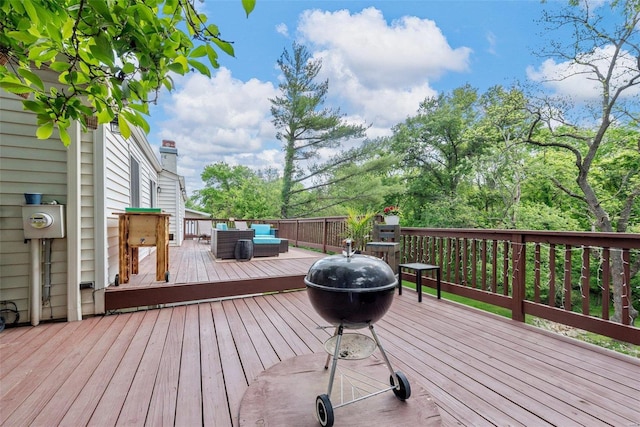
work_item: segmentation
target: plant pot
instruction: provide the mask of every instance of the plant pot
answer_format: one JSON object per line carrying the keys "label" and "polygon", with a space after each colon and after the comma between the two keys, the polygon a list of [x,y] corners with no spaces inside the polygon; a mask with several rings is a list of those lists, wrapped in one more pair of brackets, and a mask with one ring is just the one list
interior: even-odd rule
{"label": "plant pot", "polygon": [[27,205],[40,205],[42,201],[42,193],[24,193],[25,201]]}
{"label": "plant pot", "polygon": [[400,219],[398,215],[390,215],[385,217],[385,223],[388,225],[399,225],[399,219]]}

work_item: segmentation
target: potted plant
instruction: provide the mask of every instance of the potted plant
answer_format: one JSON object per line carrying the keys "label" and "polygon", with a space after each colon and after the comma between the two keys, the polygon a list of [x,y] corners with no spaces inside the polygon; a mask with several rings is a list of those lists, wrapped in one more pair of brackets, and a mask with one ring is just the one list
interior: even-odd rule
{"label": "potted plant", "polygon": [[385,218],[385,223],[389,225],[399,225],[400,213],[399,207],[394,205],[386,207],[385,207],[383,211],[383,214]]}
{"label": "potted plant", "polygon": [[364,251],[366,242],[365,240],[372,227],[372,221],[376,214],[375,212],[360,213],[348,207],[347,212],[345,238],[349,238],[353,240],[353,249],[357,251]]}

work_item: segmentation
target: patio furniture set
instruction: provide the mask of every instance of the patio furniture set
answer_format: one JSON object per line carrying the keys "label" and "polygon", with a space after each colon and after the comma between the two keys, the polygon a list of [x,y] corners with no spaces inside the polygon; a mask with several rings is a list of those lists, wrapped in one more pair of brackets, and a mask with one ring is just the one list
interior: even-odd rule
{"label": "patio furniture set", "polygon": [[218,223],[212,232],[211,239],[211,250],[215,258],[220,259],[236,259],[240,261],[245,261],[249,260],[253,257],[264,257],[275,256],[288,251],[288,240],[276,237],[276,230],[271,228],[270,224],[253,224],[247,228],[245,223],[239,223],[237,221],[235,229],[229,229],[226,223]]}

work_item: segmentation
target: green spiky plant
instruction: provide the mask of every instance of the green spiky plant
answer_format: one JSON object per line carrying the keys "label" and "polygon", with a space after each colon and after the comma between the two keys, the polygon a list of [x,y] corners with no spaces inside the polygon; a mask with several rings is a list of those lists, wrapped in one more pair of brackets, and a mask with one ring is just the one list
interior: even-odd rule
{"label": "green spiky plant", "polygon": [[370,212],[361,213],[352,208],[348,208],[347,211],[345,238],[349,238],[353,240],[353,249],[355,250],[364,251],[366,242],[366,238],[369,234],[372,228],[372,219],[376,216],[376,212]]}

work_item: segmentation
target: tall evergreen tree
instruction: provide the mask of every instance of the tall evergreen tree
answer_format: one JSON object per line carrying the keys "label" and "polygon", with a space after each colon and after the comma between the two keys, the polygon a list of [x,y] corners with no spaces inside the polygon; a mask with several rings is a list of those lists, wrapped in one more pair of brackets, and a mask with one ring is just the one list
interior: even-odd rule
{"label": "tall evergreen tree", "polygon": [[283,142],[285,155],[281,208],[281,217],[286,218],[306,209],[292,209],[292,196],[307,184],[317,188],[330,183],[320,179],[331,170],[346,161],[353,160],[349,155],[333,155],[329,160],[318,163],[321,149],[334,149],[339,150],[343,143],[351,139],[364,137],[366,127],[346,123],[339,109],[322,108],[328,91],[328,79],[317,84],[316,79],[321,69],[321,60],[312,58],[307,49],[302,45],[294,43],[291,52],[285,49],[277,63],[283,75],[283,80],[279,87],[280,95],[270,100],[272,104],[271,111],[274,125],[278,129],[277,138]]}

